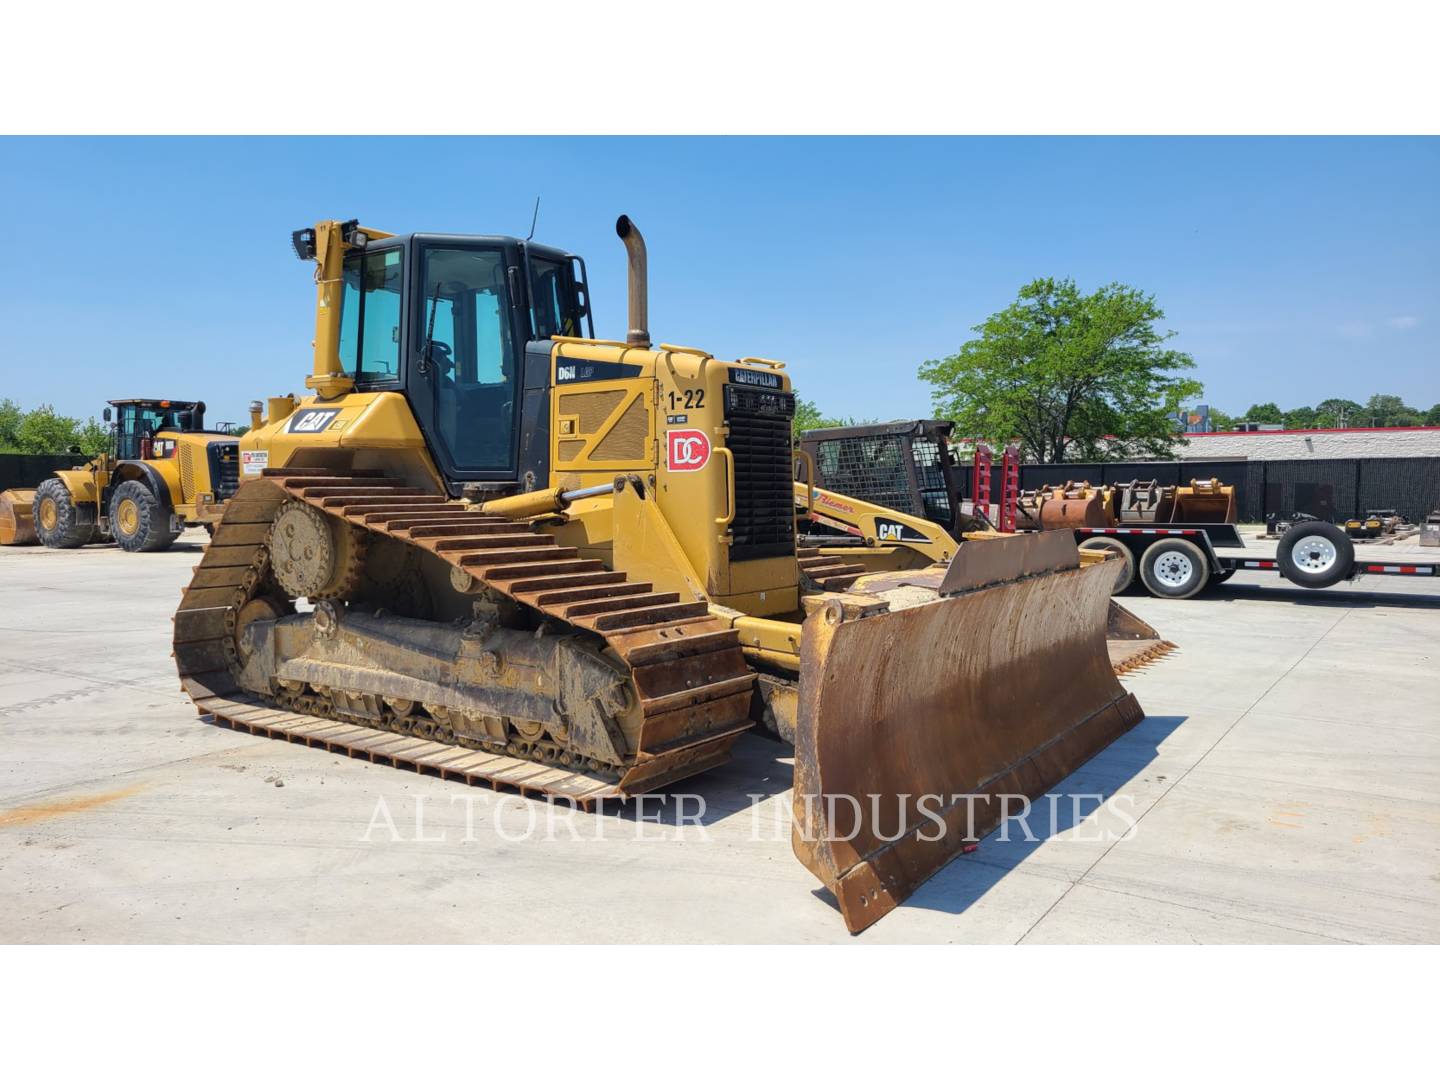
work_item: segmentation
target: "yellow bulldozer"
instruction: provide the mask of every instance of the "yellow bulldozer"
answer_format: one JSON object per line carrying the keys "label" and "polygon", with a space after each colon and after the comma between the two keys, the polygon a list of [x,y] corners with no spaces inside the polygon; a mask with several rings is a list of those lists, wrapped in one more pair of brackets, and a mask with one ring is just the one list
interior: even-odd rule
{"label": "yellow bulldozer", "polygon": [[796,548],[792,386],[781,362],[751,357],[723,362],[700,348],[652,342],[648,327],[645,241],[625,216],[616,226],[629,258],[629,327],[625,341],[594,338],[584,261],[562,250],[515,239],[380,231],[353,221],[323,221],[292,236],[297,256],[314,263],[317,299],[310,395],[271,398],[242,442],[242,480],[188,586],[174,620],[174,655],[184,688],[211,721],[424,772],[587,806],[660,788],[724,764],[742,733],[765,729],[794,744],[793,850],[834,896],[851,931],[868,927],[1000,820],[1008,797],[1040,794],[1143,717],[1106,654],[1106,613],[1116,567],[1103,559],[1084,565],[1068,532],[959,543],[930,588],[872,582],[863,594],[827,585],[804,571]]}
{"label": "yellow bulldozer", "polygon": [[111,426],[111,448],[85,465],[60,470],[33,489],[17,488],[0,492],[0,544],[41,544],[53,548],[74,548],[111,539],[126,552],[156,552],[170,547],[189,523],[212,525],[223,515],[224,503],[239,484],[239,440],[224,432],[204,429],[205,403],[164,399],[120,399],[109,402],[102,416]]}

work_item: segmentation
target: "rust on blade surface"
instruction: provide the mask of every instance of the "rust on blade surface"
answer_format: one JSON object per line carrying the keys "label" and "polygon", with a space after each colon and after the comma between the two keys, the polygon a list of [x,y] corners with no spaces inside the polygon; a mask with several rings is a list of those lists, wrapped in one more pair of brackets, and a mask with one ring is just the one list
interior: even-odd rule
{"label": "rust on blade surface", "polygon": [[[1135,698],[1119,685],[1105,645],[1106,608],[1118,565],[1105,564],[1040,571],[897,612],[846,621],[837,602],[812,614],[804,629],[796,749],[793,846],[798,857],[836,897],[848,928],[857,933],[883,916],[956,855],[997,824],[1006,809],[1000,795],[1037,797],[1143,718]],[[1056,552],[1040,548],[1020,553],[1025,565],[1040,567]],[[985,558],[1014,559],[1014,550]]]}
{"label": "rust on blade surface", "polygon": [[1073,532],[1066,531],[1008,536],[1002,538],[961,544],[939,586],[939,594],[943,597],[1035,574],[1078,567],[1080,560]]}

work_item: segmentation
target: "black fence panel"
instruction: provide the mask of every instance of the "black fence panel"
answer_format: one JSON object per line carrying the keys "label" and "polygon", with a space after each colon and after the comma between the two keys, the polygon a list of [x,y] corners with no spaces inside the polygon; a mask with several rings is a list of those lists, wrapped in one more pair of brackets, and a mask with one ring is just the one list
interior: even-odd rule
{"label": "black fence panel", "polygon": [[1358,460],[1358,513],[1374,509],[1394,509],[1412,522],[1420,522],[1432,511],[1440,508],[1440,457],[1388,459],[1367,458]]}
{"label": "black fence panel", "polygon": [[1266,513],[1304,513],[1328,521],[1344,520],[1358,512],[1358,461],[1354,459],[1265,461],[1264,502]]}
{"label": "black fence panel", "polygon": [[0,454],[0,490],[16,487],[33,488],[57,470],[85,464],[89,460],[85,455],[67,454]]}

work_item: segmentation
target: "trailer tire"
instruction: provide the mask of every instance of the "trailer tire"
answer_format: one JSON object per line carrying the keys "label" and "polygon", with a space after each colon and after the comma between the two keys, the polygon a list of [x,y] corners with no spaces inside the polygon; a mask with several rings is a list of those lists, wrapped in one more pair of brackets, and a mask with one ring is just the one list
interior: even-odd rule
{"label": "trailer tire", "polygon": [[1187,599],[1196,595],[1207,586],[1210,576],[1209,562],[1201,548],[1186,539],[1168,538],[1156,542],[1146,549],[1140,561],[1140,577],[1146,588],[1157,597],[1179,599]]}
{"label": "trailer tire", "polygon": [[1295,585],[1316,589],[1328,587],[1349,577],[1354,567],[1354,544],[1341,528],[1324,521],[1310,521],[1295,525],[1285,531],[1277,550],[1277,560],[1282,575]]}
{"label": "trailer tire", "polygon": [[32,513],[37,536],[44,546],[52,548],[78,548],[93,541],[96,533],[95,526],[86,509],[76,504],[64,482],[60,478],[53,477],[42,482],[37,489]]}
{"label": "trailer tire", "polygon": [[1116,553],[1121,564],[1122,568],[1112,589],[1112,595],[1120,595],[1134,584],[1136,570],[1134,553],[1123,542],[1111,537],[1092,537],[1083,541],[1078,548],[1085,550],[1095,550]]}

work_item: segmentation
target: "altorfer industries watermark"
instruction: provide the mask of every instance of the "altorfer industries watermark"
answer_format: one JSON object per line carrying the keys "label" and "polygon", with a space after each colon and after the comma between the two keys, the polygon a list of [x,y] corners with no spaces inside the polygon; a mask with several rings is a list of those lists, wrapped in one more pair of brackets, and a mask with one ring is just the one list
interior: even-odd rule
{"label": "altorfer industries watermark", "polygon": [[529,797],[516,794],[457,792],[446,797],[416,794],[397,810],[385,796],[378,797],[360,840],[364,842],[472,843],[495,837],[503,841],[713,841],[711,824],[743,813],[750,823],[742,838],[751,842],[789,842],[794,829],[806,840],[850,841],[866,833],[883,844],[912,836],[921,843],[948,840],[959,829],[961,843],[975,843],[993,829],[998,841],[1111,843],[1135,835],[1138,820],[1130,794],[1050,793],[1033,801],[1021,794],[899,795],[858,797],[846,794],[802,797],[798,817],[791,797],[749,793],[746,805],[713,810],[702,795],[691,793],[630,795],[595,799],[583,805],[561,796]]}

